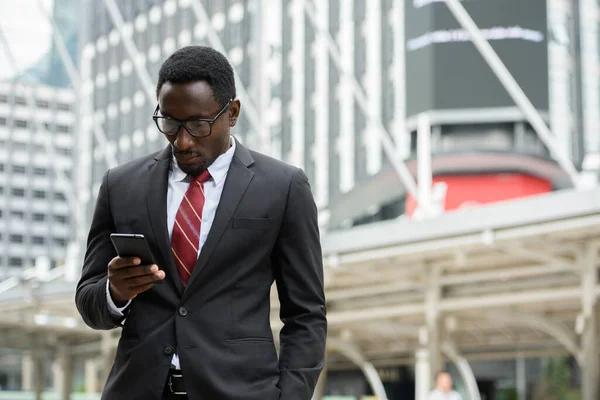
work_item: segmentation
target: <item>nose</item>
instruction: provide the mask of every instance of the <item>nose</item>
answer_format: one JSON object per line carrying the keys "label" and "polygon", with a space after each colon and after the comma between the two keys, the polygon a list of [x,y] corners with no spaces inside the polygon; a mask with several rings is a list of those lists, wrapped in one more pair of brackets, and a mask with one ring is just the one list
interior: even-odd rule
{"label": "nose", "polygon": [[177,149],[181,151],[185,151],[191,148],[195,145],[194,137],[190,135],[190,134],[182,125],[177,134],[175,139],[174,144]]}

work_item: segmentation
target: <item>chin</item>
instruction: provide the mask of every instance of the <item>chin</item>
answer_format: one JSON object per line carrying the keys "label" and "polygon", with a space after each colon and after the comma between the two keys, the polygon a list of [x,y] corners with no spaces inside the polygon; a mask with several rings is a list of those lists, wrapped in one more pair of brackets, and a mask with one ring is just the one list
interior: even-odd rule
{"label": "chin", "polygon": [[179,164],[179,167],[182,171],[191,176],[196,176],[200,174],[205,170],[206,170],[208,166],[206,164],[202,163],[201,165],[193,165]]}

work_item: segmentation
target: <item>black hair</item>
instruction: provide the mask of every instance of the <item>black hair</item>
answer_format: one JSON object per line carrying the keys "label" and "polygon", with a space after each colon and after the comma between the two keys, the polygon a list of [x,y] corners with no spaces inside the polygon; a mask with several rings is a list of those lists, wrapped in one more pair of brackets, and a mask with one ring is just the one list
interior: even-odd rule
{"label": "black hair", "polygon": [[157,97],[162,87],[165,82],[178,83],[185,83],[197,81],[205,81],[211,86],[214,98],[218,102],[223,106],[231,99],[236,98],[236,93],[234,73],[232,67],[224,55],[210,47],[202,46],[188,46],[180,49],[173,53],[162,65],[159,72],[157,87],[156,92]]}

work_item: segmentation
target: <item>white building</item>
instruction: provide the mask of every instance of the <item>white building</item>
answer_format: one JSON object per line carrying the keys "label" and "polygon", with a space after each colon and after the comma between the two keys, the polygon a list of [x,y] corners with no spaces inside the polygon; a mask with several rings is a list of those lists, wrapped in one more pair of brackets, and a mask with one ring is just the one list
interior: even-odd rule
{"label": "white building", "polygon": [[[53,88],[39,85],[31,86],[3,81],[0,85],[0,279],[21,274],[24,267],[33,265],[37,257],[46,257],[54,261],[63,260],[73,231],[72,209],[66,199],[73,193],[75,133],[74,95],[71,90]],[[66,181],[57,178],[57,171],[61,171]]]}

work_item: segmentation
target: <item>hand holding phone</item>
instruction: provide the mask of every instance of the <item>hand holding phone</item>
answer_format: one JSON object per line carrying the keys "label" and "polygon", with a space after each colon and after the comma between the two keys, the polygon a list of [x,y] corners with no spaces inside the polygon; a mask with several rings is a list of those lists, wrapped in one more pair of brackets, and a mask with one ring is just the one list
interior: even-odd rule
{"label": "hand holding phone", "polygon": [[161,271],[155,263],[150,249],[143,235],[139,234],[111,234],[111,240],[118,256],[112,259],[108,265],[108,274],[110,294],[113,300],[117,306],[122,306],[139,294],[151,289],[157,283],[161,283],[165,276],[164,271]]}

